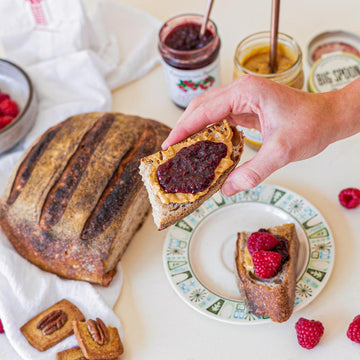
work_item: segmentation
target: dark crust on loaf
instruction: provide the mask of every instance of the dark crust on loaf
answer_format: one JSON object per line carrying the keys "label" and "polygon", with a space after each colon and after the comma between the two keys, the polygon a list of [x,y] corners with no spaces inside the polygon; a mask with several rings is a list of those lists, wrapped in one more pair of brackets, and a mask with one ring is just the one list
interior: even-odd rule
{"label": "dark crust on loaf", "polygon": [[84,136],[80,142],[76,151],[72,156],[61,175],[48,194],[44,204],[40,219],[40,224],[43,229],[48,229],[57,223],[62,216],[72,195],[75,191],[86,169],[92,155],[101,141],[103,140],[110,128],[114,120],[114,116],[111,114],[105,114],[100,117],[92,127]]}
{"label": "dark crust on loaf", "polygon": [[11,192],[8,198],[7,203],[9,205],[13,204],[24,187],[29,179],[38,159],[41,157],[45,150],[56,134],[59,126],[56,126],[46,133],[41,137],[36,145],[34,145],[22,163],[20,167],[17,175],[16,180],[13,184]]}
{"label": "dark crust on loaf", "polygon": [[293,311],[295,299],[296,273],[296,266],[298,254],[298,240],[294,224],[283,224],[285,225],[273,227],[267,230],[272,234],[281,236],[285,238],[289,241],[289,260],[283,266],[279,274],[268,280],[264,280],[262,284],[257,283],[255,277],[252,277],[242,264],[243,262],[243,250],[247,239],[250,233],[242,232],[238,234],[238,239],[236,243],[235,258],[235,273],[239,290],[244,301],[254,315],[261,317],[269,316],[272,321],[281,323],[289,319]]}
{"label": "dark crust on loaf", "polygon": [[148,125],[130,151],[125,155],[114,174],[99,201],[99,205],[96,207],[86,223],[81,236],[82,239],[87,240],[97,236],[107,228],[113,221],[117,217],[125,203],[131,194],[127,189],[135,187],[141,180],[138,169],[141,158],[154,152],[156,145],[156,135],[153,129]]}
{"label": "dark crust on loaf", "polygon": [[[90,113],[73,116],[48,131],[34,143],[14,170],[0,202],[0,225],[10,241],[21,255],[41,268],[67,278],[87,281],[104,285],[109,284],[116,271],[116,266],[134,234],[142,223],[150,207],[137,167],[140,158],[160,149],[161,144],[170,132],[170,128],[153,120],[117,113],[109,115],[102,113]],[[48,211],[44,206],[47,196],[63,173],[67,171],[70,160],[78,152],[79,144],[86,134],[103,116],[105,120],[114,117],[112,124],[97,145],[87,162],[86,168],[68,200],[62,214],[53,225],[40,226],[41,212]],[[41,139],[46,138],[47,134],[56,129],[56,133],[45,149],[34,162],[30,176],[12,204],[7,203],[12,190],[17,182],[22,168]],[[115,187],[121,186],[111,199],[111,191],[105,191],[111,184],[111,179],[126,157],[128,162]],[[86,240],[81,239],[81,234],[89,223],[93,224]],[[111,207],[116,209],[116,216],[105,213]],[[124,194],[125,198],[120,200],[120,205],[113,199]],[[104,201],[103,194],[110,195],[108,204]],[[131,219],[126,215],[132,213]],[[95,219],[90,222],[91,215]],[[96,214],[102,214],[98,219]]]}

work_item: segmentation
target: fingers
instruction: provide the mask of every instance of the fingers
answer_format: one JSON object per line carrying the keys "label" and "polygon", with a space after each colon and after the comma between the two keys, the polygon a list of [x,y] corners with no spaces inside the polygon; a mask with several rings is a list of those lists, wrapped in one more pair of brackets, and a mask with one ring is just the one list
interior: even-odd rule
{"label": "fingers", "polygon": [[169,146],[174,144],[203,129],[209,125],[224,119],[231,111],[231,107],[229,103],[223,100],[228,98],[226,94],[229,86],[226,85],[207,92],[193,100],[179,119],[176,125],[162,145],[162,148],[165,149]]}
{"label": "fingers", "polygon": [[[180,118],[176,125],[162,145],[163,149],[178,142],[210,125],[227,118],[234,121],[237,116],[241,114],[247,114],[256,113],[258,109],[256,105],[256,91],[245,91],[246,88],[250,89],[248,77],[244,76],[230,83],[207,92],[199,96],[193,100]],[[256,117],[243,118],[247,125],[250,122],[255,123]]]}
{"label": "fingers", "polygon": [[259,120],[259,116],[256,114],[249,113],[245,113],[245,114],[236,115],[236,116],[232,114],[226,117],[230,124],[235,126],[237,125],[241,125],[242,127],[251,128],[259,130],[261,130],[261,128]]}
{"label": "fingers", "polygon": [[226,196],[231,196],[238,192],[252,188],[258,185],[274,172],[289,162],[287,153],[285,149],[276,151],[275,147],[269,144],[268,147],[264,144],[256,155],[249,161],[240,166],[231,173],[222,187],[221,191]]}

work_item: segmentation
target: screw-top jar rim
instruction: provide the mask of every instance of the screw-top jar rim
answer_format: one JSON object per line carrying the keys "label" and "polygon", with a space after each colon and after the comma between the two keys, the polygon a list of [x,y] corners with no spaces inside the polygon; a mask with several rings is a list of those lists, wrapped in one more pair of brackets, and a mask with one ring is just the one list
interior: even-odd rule
{"label": "screw-top jar rim", "polygon": [[[177,50],[165,44],[165,40],[167,35],[177,26],[181,24],[180,20],[175,26],[169,26],[170,23],[183,18],[191,17],[191,20],[200,25],[204,15],[193,13],[187,13],[183,14],[177,15],[169,19],[164,23],[160,29],[159,34],[159,49],[162,54],[165,51],[171,54],[171,56],[180,58],[186,56],[190,55],[194,57],[199,56],[203,53],[214,47],[214,43],[218,43],[219,41],[218,33],[216,24],[210,19],[208,20],[207,27],[208,30],[211,31],[214,36],[204,47],[198,49],[190,50]],[[169,29],[166,33],[165,31],[168,26]]]}
{"label": "screw-top jar rim", "polygon": [[[270,31],[259,31],[261,32],[254,33],[246,37],[237,45],[234,58],[234,64],[239,70],[244,72],[248,74],[255,75],[259,77],[268,78],[272,79],[274,75],[273,73],[267,74],[261,74],[251,71],[239,63],[238,54],[241,47],[249,41],[258,38],[263,38],[265,41],[265,35],[268,35],[269,43],[270,46]],[[287,41],[293,45],[297,52],[297,56],[296,60],[290,67],[283,71],[276,73],[276,77],[285,77],[292,73],[297,67],[301,66],[302,62],[302,53],[301,49],[299,45],[294,38],[284,33],[280,32],[279,31],[278,36],[279,40]]]}

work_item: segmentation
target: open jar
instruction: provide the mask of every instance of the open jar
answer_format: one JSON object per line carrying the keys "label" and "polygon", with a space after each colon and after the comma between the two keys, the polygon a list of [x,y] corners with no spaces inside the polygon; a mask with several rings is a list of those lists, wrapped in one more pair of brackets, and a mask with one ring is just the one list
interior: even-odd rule
{"label": "open jar", "polygon": [[[234,61],[234,67],[233,78],[235,79],[244,74],[250,74],[275,81],[281,84],[287,85],[294,88],[303,89],[304,83],[304,77],[302,56],[302,52],[297,42],[291,37],[283,33],[278,33],[277,62],[277,69],[275,73],[271,73],[269,64],[270,62],[270,31],[263,31],[251,35],[242,40],[238,45],[235,52]],[[254,129],[243,128],[245,136],[245,141],[247,145],[256,150],[260,149],[262,142],[261,133]]]}
{"label": "open jar", "polygon": [[209,19],[204,37],[200,38],[200,30],[203,16],[195,14],[184,14],[169,19],[161,28],[159,34],[159,42],[158,47],[160,52],[171,99],[177,105],[182,108],[186,108],[192,99],[209,89],[220,85],[219,59],[219,54],[221,43],[215,23]]}

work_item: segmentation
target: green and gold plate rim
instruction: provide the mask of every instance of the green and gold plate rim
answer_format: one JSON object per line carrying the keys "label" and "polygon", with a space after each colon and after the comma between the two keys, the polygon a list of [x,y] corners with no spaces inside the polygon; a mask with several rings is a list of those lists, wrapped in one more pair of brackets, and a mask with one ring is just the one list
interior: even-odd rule
{"label": "green and gold plate rim", "polygon": [[279,209],[287,213],[294,221],[305,232],[309,247],[307,263],[297,280],[296,287],[296,297],[293,311],[298,311],[306,306],[317,297],[327,283],[333,268],[335,257],[335,246],[333,237],[328,224],[317,208],[299,194],[280,186],[264,183],[252,189],[241,192],[231,197],[226,197],[219,192],[205,202],[194,212],[178,222],[169,229],[166,236],[163,249],[163,262],[166,275],[175,292],[193,309],[216,320],[234,324],[256,324],[265,323],[270,321],[268,317],[256,317],[242,301],[230,299],[214,292],[201,283],[192,268],[189,251],[192,237],[197,228],[208,216],[225,207],[241,203],[259,203]]}

